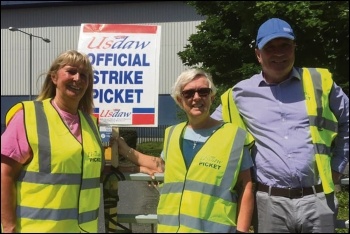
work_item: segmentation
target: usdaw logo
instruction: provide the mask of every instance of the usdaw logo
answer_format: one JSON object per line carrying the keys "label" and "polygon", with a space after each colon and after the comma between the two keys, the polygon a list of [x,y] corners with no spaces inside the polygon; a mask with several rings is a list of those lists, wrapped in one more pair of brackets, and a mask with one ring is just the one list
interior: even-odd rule
{"label": "usdaw logo", "polygon": [[155,123],[155,108],[133,108],[132,111],[132,124],[134,125],[153,124]]}
{"label": "usdaw logo", "polygon": [[98,120],[97,123],[99,123],[99,108],[94,108],[93,111],[93,117],[94,115],[97,119]]}

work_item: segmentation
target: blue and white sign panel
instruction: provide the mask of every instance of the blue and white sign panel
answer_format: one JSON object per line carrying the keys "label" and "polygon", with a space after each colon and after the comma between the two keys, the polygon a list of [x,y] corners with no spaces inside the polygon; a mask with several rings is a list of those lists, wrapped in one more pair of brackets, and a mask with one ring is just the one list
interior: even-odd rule
{"label": "blue and white sign panel", "polygon": [[148,25],[95,24],[82,24],[79,37],[78,50],[88,55],[94,70],[94,83],[93,90],[95,110],[94,111],[95,116],[98,117],[100,126],[111,126],[158,127],[158,105],[159,71],[160,43],[160,35],[161,31],[160,26]]}

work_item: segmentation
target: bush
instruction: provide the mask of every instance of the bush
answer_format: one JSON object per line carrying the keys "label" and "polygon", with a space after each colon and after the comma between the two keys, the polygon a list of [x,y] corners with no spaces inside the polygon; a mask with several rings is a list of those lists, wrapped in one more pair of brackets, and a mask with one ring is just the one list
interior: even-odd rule
{"label": "bush", "polygon": [[161,153],[163,146],[163,142],[143,142],[145,143],[138,144],[136,149],[140,152],[144,153],[145,154],[154,156],[159,157]]}
{"label": "bush", "polygon": [[119,135],[124,138],[125,141],[130,147],[135,148],[136,148],[138,135],[137,136],[137,131],[133,129],[121,128],[119,128]]}

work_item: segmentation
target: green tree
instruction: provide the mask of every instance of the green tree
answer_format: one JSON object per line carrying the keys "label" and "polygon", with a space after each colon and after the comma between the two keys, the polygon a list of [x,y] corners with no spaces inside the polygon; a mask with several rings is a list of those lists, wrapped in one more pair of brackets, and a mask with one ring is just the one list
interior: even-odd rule
{"label": "green tree", "polygon": [[186,2],[195,8],[198,14],[206,16],[206,20],[197,26],[198,31],[190,36],[184,50],[178,53],[179,57],[186,66],[196,66],[208,70],[213,76],[215,83],[224,87],[230,87],[239,81],[247,78],[260,71],[260,67],[255,56],[255,40],[258,28],[267,19],[275,17],[283,19],[290,23],[295,32],[297,45],[295,66],[304,67],[319,67],[328,68],[333,74],[333,78],[349,96],[349,1],[343,1],[217,1],[190,1]]}

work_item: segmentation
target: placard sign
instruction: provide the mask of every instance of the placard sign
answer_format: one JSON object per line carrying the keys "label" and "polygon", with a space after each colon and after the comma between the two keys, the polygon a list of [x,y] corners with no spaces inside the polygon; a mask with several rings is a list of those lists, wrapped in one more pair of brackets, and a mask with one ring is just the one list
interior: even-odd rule
{"label": "placard sign", "polygon": [[95,104],[94,114],[98,117],[100,126],[113,126],[154,127],[158,127],[158,97],[159,75],[160,35],[161,31],[160,26],[148,25],[95,24],[82,24],[81,26],[78,46],[78,50],[88,55],[94,69],[93,90],[94,106]]}

